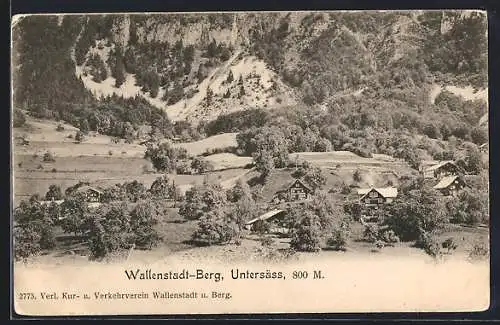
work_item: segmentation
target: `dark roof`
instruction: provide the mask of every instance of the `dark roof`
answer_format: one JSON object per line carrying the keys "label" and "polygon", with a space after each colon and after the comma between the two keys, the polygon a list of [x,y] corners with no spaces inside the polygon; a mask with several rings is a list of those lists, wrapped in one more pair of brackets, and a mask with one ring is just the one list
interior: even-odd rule
{"label": "dark roof", "polygon": [[394,187],[379,188],[375,188],[371,187],[373,188],[363,189],[358,189],[358,195],[362,195],[361,199],[363,199],[369,193],[373,190],[377,192],[382,196],[386,198],[393,198],[397,197],[398,189]]}
{"label": "dark roof", "polygon": [[294,179],[293,181],[289,182],[287,186],[286,187],[287,190],[291,188],[294,184],[298,182],[299,183],[309,191],[311,192],[312,190],[305,182],[300,179]]}
{"label": "dark roof", "polygon": [[246,221],[246,225],[250,225],[254,223],[259,220],[264,221],[269,219],[279,214],[280,213],[284,212],[284,210],[276,209],[275,210],[269,211],[266,213],[258,217],[248,221],[247,223]]}
{"label": "dark roof", "polygon": [[100,194],[102,194],[102,191],[99,189],[88,185],[84,185],[79,187],[76,189],[76,192],[85,192],[89,190],[92,191],[96,192]]}

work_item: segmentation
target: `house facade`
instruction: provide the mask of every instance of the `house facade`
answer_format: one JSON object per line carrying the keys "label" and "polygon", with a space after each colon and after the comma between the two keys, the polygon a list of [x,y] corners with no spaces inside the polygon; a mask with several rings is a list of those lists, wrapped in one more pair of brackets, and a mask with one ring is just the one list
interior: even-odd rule
{"label": "house facade", "polygon": [[305,184],[301,180],[297,179],[289,186],[288,191],[288,197],[289,201],[297,201],[310,199],[311,197],[312,190]]}
{"label": "house facade", "polygon": [[358,195],[360,196],[359,201],[362,207],[369,208],[377,208],[381,205],[393,202],[393,201],[397,196],[397,188],[393,187],[388,187],[386,188],[380,188],[358,189]]}
{"label": "house facade", "polygon": [[433,187],[435,189],[439,191],[445,196],[454,196],[461,190],[467,186],[467,185],[461,176],[447,176],[440,180],[440,182]]}
{"label": "house facade", "polygon": [[99,190],[93,187],[87,186],[83,186],[81,187],[76,190],[80,193],[84,193],[86,198],[86,202],[92,203],[96,203],[101,202],[102,192]]}
{"label": "house facade", "polygon": [[296,179],[293,181],[283,189],[278,191],[273,195],[272,202],[276,204],[291,202],[306,201],[311,199],[312,193],[312,189],[302,181],[300,179]]}
{"label": "house facade", "polygon": [[442,162],[426,168],[423,171],[423,175],[425,179],[441,179],[445,177],[452,176],[458,176],[462,172],[461,168],[451,161],[445,161],[447,162]]}

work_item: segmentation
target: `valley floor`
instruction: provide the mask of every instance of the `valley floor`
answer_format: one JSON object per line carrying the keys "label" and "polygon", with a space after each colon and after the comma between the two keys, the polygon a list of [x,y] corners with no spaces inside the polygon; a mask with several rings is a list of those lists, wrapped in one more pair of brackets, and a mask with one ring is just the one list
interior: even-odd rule
{"label": "valley floor", "polygon": [[[183,221],[174,214],[168,220],[164,220],[159,226],[159,232],[164,236],[164,240],[159,246],[149,250],[134,250],[101,262],[90,261],[88,257],[89,252],[85,244],[73,239],[71,235],[59,234],[57,248],[51,252],[29,259],[28,265],[38,266],[83,265],[105,263],[125,263],[141,265],[150,265],[173,260],[188,263],[198,263],[203,262],[227,265],[238,263],[262,262],[267,263],[281,263],[289,261],[303,262],[312,261],[326,261],[331,259],[350,260],[360,260],[384,258],[391,259],[408,258],[416,260],[433,260],[421,249],[413,247],[413,243],[398,243],[378,250],[375,245],[362,240],[363,225],[357,223],[353,224],[350,238],[348,242],[346,251],[333,251],[326,248],[316,253],[298,252],[287,259],[273,258],[266,254],[266,250],[261,244],[259,236],[254,234],[246,234],[240,245],[233,244],[198,247],[186,243],[197,225],[196,221]],[[444,255],[444,259],[450,259],[469,260],[471,251],[476,244],[482,247],[489,247],[489,229],[484,227],[468,227],[456,225],[451,225],[441,233],[440,239],[444,240],[451,237],[457,244],[457,249],[449,254]],[[273,249],[274,253],[289,248],[290,239],[269,235],[274,239]],[[485,256],[478,256],[484,260]]]}

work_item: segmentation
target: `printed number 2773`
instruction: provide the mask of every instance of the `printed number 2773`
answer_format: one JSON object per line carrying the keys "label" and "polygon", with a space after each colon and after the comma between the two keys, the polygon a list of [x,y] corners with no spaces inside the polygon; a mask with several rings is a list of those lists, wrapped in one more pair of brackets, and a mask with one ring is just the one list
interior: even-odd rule
{"label": "printed number 2773", "polygon": [[19,293],[18,295],[20,300],[31,300],[29,299],[33,300],[36,299],[34,293],[29,292],[27,293]]}

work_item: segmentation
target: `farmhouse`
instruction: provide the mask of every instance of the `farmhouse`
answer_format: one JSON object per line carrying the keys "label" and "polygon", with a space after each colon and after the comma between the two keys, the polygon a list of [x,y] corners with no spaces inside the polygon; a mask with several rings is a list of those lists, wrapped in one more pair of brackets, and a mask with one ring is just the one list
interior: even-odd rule
{"label": "farmhouse", "polygon": [[245,223],[245,228],[249,230],[253,230],[257,227],[260,222],[266,222],[270,223],[271,227],[270,228],[270,232],[275,233],[279,232],[284,233],[288,231],[286,228],[281,226],[280,224],[283,219],[285,215],[285,210],[275,209],[264,214]]}
{"label": "farmhouse", "polygon": [[40,201],[41,204],[45,206],[49,206],[53,203],[58,204],[56,205],[60,205],[65,201],[63,200],[56,200],[52,199],[54,200],[48,200]]}
{"label": "farmhouse", "polygon": [[393,187],[379,188],[375,188],[371,188],[359,189],[358,194],[360,197],[359,202],[365,207],[371,207],[376,208],[380,205],[392,202],[397,196],[398,192],[397,188]]}
{"label": "farmhouse", "polygon": [[78,193],[84,193],[86,196],[86,201],[90,203],[102,202],[101,201],[102,193],[99,189],[92,187],[88,185],[85,185],[80,187],[75,191]]}
{"label": "farmhouse", "polygon": [[311,198],[312,190],[309,186],[299,179],[293,181],[282,190],[276,192],[272,200],[275,203],[289,202],[309,200]]}
{"label": "farmhouse", "polygon": [[423,176],[427,179],[432,178],[441,179],[447,176],[457,176],[463,172],[460,167],[456,165],[453,161],[444,161],[439,163],[423,169]]}
{"label": "farmhouse", "polygon": [[448,196],[452,195],[452,196],[457,194],[459,190],[463,189],[466,185],[465,181],[459,176],[449,176],[442,178],[438,184],[436,184],[433,188],[441,192],[443,195]]}

